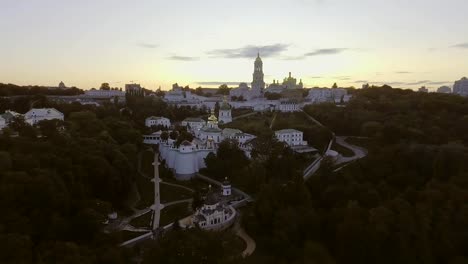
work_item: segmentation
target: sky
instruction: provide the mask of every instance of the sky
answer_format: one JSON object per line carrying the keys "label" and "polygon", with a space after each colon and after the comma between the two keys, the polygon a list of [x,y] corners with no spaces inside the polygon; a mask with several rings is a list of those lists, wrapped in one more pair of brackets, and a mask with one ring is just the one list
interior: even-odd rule
{"label": "sky", "polygon": [[445,85],[452,85],[454,81],[468,75],[468,1],[464,0],[258,0],[167,0],[0,0],[0,82],[27,85],[57,86],[62,80],[66,85],[89,89],[107,81],[113,87],[124,87],[125,83],[138,83],[147,88],[168,90],[175,81],[180,85],[211,87],[226,83],[233,87],[240,82],[251,82],[255,57],[258,50],[264,62],[265,81],[269,83],[287,76],[290,71],[294,77],[303,80],[306,87],[330,87],[335,81],[340,87],[350,86],[361,87],[364,82],[379,85],[386,83],[396,87],[416,89],[423,85],[433,89]]}

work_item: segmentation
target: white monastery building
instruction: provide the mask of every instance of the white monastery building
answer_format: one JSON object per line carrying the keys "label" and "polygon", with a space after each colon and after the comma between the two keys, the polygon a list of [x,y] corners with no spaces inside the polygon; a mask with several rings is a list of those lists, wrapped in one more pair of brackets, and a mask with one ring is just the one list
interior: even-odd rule
{"label": "white monastery building", "polygon": [[222,124],[226,124],[232,122],[231,106],[227,103],[227,100],[225,96],[223,102],[221,105],[219,111],[219,122]]}
{"label": "white monastery building", "polygon": [[301,110],[300,104],[297,102],[293,100],[289,100],[291,101],[283,101],[279,104],[278,109],[281,112],[296,112]]}
{"label": "white monastery building", "polygon": [[34,125],[43,120],[52,120],[56,119],[64,121],[64,114],[60,112],[54,108],[34,108],[30,110],[24,115],[25,121],[31,125]]}
{"label": "white monastery building", "polygon": [[[174,171],[176,179],[181,180],[187,180],[193,177],[201,169],[207,167],[204,160],[209,153],[215,153],[220,142],[226,139],[230,139],[237,140],[239,146],[244,146],[246,142],[250,141],[256,138],[254,135],[243,133],[241,130],[228,128],[222,129],[218,128],[218,120],[214,113],[214,108],[207,122],[200,118],[187,118],[182,123],[194,136],[193,142],[183,141],[180,145],[176,145],[177,140],[168,139],[164,141],[161,137],[163,132],[159,131],[151,134],[143,136],[145,144],[155,145],[159,144],[160,159],[165,160],[166,167]],[[246,148],[242,148],[249,158],[251,149]]]}
{"label": "white monastery building", "polygon": [[153,116],[146,118],[145,123],[145,125],[148,127],[159,126],[163,126],[167,128],[171,127],[171,123],[169,119],[164,117],[158,117]]}
{"label": "white monastery building", "polygon": [[190,131],[196,135],[199,131],[200,129],[206,125],[206,121],[201,118],[187,118],[182,121],[181,125],[187,127],[189,131]]}
{"label": "white monastery building", "polygon": [[192,218],[192,222],[197,226],[204,230],[216,231],[220,231],[226,229],[234,223],[237,213],[235,209],[227,203],[232,195],[231,185],[226,179],[222,185],[222,190],[219,192],[213,192],[208,194],[206,199],[202,207],[198,209]]}
{"label": "white monastery building", "polygon": [[90,89],[92,90],[85,91],[85,95],[79,96],[79,99],[88,100],[94,99],[101,100],[112,100],[116,99],[119,102],[125,102],[126,100],[125,96],[125,92],[117,90],[104,90]]}
{"label": "white monastery building", "polygon": [[306,146],[307,142],[303,140],[303,132],[293,129],[282,129],[284,130],[275,131],[275,135],[278,140],[286,143],[290,146]]}

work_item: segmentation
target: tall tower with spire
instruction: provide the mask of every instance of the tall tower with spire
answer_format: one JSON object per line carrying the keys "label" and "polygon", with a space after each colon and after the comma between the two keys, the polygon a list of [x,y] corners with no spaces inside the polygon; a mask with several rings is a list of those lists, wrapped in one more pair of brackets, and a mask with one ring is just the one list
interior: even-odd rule
{"label": "tall tower with spire", "polygon": [[256,96],[261,96],[265,87],[264,77],[263,68],[263,63],[260,57],[259,52],[256,59],[254,63],[254,69],[252,85],[252,90],[258,95]]}

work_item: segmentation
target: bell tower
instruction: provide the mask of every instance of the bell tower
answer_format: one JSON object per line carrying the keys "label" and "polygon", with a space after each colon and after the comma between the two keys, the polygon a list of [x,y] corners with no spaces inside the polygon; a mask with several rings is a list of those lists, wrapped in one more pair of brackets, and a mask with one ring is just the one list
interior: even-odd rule
{"label": "bell tower", "polygon": [[258,94],[258,96],[262,95],[265,87],[264,77],[263,68],[263,63],[260,57],[259,52],[256,59],[254,63],[254,69],[252,85],[252,90],[256,91]]}

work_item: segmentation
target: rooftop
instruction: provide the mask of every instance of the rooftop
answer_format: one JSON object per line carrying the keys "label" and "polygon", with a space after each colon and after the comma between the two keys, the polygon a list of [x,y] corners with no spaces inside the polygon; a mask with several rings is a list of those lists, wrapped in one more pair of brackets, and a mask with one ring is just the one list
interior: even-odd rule
{"label": "rooftop", "polygon": [[64,115],[62,113],[54,108],[32,108],[32,109],[28,111],[25,115],[33,114],[37,116],[44,116],[52,114]]}
{"label": "rooftop", "polygon": [[152,117],[148,117],[147,120],[155,120],[164,119],[168,119],[164,117],[150,116]]}
{"label": "rooftop", "polygon": [[189,117],[183,120],[186,122],[206,122],[201,118],[191,117]]}
{"label": "rooftop", "polygon": [[293,129],[285,129],[281,130],[275,131],[275,133],[280,134],[298,133],[302,133],[301,131]]}

